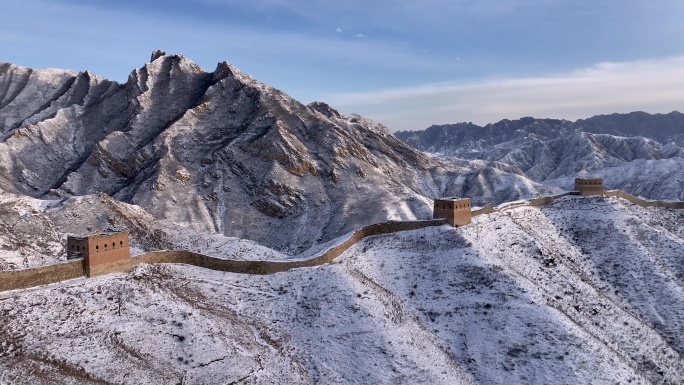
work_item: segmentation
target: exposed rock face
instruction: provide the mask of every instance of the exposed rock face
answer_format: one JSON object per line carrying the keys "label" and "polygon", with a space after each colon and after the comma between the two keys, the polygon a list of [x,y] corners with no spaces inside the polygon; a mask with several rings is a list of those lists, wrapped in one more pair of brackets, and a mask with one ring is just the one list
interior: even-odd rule
{"label": "exposed rock face", "polygon": [[[246,75],[224,61],[212,72],[207,72],[183,56],[154,51],[150,62],[132,72],[124,85],[89,74],[58,70],[32,70],[5,63],[0,68],[0,189],[35,197],[81,195],[103,192],[119,200],[140,205],[157,218],[173,221],[200,231],[252,239],[268,246],[295,251],[340,235],[362,225],[392,219],[430,218],[430,197],[477,193],[475,203],[498,202],[553,190],[526,181],[519,169],[492,162],[452,162],[423,154],[399,141],[383,126],[357,115],[344,115],[322,102],[303,105],[285,94]],[[499,176],[518,181],[522,189],[498,184]]]}
{"label": "exposed rock face", "polygon": [[[396,136],[421,150],[441,153],[465,159],[479,159],[501,162],[517,168],[526,176],[535,181],[569,188],[573,177],[587,173],[609,179],[608,187],[624,189],[632,193],[655,199],[684,199],[684,190],[678,181],[684,181],[684,173],[670,164],[684,161],[684,114],[674,112],[664,115],[650,115],[640,111],[628,114],[617,114],[595,117],[574,122],[562,120],[525,118],[513,121],[507,120],[481,127],[468,123],[430,127],[424,131],[398,132]],[[653,172],[658,170],[658,177],[654,179]]]}

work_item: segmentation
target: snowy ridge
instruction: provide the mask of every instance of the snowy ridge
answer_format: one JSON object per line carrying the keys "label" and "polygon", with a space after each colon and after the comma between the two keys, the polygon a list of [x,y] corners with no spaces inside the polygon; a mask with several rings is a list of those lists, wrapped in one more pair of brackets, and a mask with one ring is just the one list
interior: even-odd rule
{"label": "snowy ridge", "polygon": [[142,207],[156,219],[175,223],[197,232],[247,239],[292,255],[363,226],[388,220],[414,220],[430,216],[430,199],[440,196],[464,195],[495,203],[558,192],[558,188],[543,186],[527,179],[519,169],[499,162],[446,160],[421,153],[392,136],[385,126],[355,114],[346,115],[319,101],[305,106],[284,93],[245,74],[224,61],[211,72],[205,71],[186,57],[155,51],[149,62],[131,72],[125,84],[108,81],[91,74],[54,70],[35,70],[0,63],[0,188],[8,192],[49,199],[105,193],[117,200]]}
{"label": "snowy ridge", "polygon": [[420,150],[439,153],[460,159],[496,161],[517,169],[519,173],[536,182],[551,186],[563,187],[572,183],[572,179],[578,176],[602,177],[608,186],[651,199],[666,200],[684,200],[684,176],[682,164],[684,160],[684,114],[677,112],[666,114],[649,114],[641,112],[600,116],[574,122],[563,120],[526,118],[511,121],[507,120],[481,127],[473,124],[463,123],[430,127],[424,131],[396,132],[396,136]]}
{"label": "snowy ridge", "polygon": [[[155,251],[141,254],[132,258],[128,264],[119,264],[114,272],[124,272],[141,263],[181,263],[221,271],[244,274],[272,274],[298,268],[319,266],[330,263],[355,244],[365,238],[378,235],[419,229],[425,227],[445,225],[447,220],[439,219],[418,221],[392,221],[366,226],[327,244],[325,248],[317,247],[285,261],[237,260],[218,258],[184,250]],[[54,283],[64,279],[74,279],[83,274],[78,269],[74,269],[74,274],[66,276],[46,274],[47,269],[43,267],[32,271],[31,270],[0,272],[0,291],[22,289],[36,285]],[[533,199],[529,201],[516,201],[494,207],[488,206],[471,212],[473,216],[502,212],[522,207],[535,207],[545,205],[567,196],[579,195],[579,192],[567,192],[558,195]],[[665,202],[640,199],[619,190],[606,191],[605,196],[623,198],[642,207],[656,207],[676,209],[684,209],[684,202]],[[63,269],[63,265],[57,265],[55,269]],[[31,279],[35,275],[41,277]]]}
{"label": "snowy ridge", "polygon": [[1,370],[7,381],[20,384],[50,381],[67,384],[107,382],[152,384],[161,383],[280,383],[513,384],[678,384],[684,382],[684,324],[684,255],[684,211],[635,205],[623,199],[567,196],[541,207],[522,207],[475,217],[471,225],[458,228],[440,226],[364,238],[342,254],[334,264],[270,275],[241,275],[175,264],[139,265],[130,273],[110,275],[0,300]]}

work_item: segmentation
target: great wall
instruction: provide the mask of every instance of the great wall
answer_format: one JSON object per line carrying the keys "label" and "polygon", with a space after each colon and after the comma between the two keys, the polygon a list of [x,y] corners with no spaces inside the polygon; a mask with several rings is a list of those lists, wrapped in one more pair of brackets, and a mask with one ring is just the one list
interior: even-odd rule
{"label": "great wall", "polygon": [[[451,222],[446,218],[416,221],[391,221],[365,226],[351,233],[347,239],[308,259],[281,261],[252,261],[223,259],[183,250],[171,251],[154,251],[123,259],[107,265],[105,269],[98,269],[97,275],[128,271],[136,265],[143,263],[176,263],[187,264],[214,270],[245,274],[272,274],[302,267],[313,267],[329,263],[364,238],[379,235],[443,225]],[[5,291],[23,289],[89,276],[85,257],[53,265],[30,269],[0,272],[0,292]],[[608,190],[598,194],[584,194],[580,191],[572,191],[557,195],[507,203],[495,207],[489,204],[482,208],[470,211],[471,217],[509,210],[520,207],[535,207],[545,205],[567,196],[592,195],[622,198],[642,207],[655,207],[673,209],[684,209],[684,202],[652,201],[639,198],[620,190]],[[466,210],[471,210],[469,204]]]}

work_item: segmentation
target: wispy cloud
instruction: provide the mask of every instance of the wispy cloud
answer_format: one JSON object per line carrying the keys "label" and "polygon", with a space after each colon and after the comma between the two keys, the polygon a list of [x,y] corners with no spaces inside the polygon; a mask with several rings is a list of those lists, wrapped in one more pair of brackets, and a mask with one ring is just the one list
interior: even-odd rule
{"label": "wispy cloud", "polygon": [[391,17],[397,17],[420,24],[426,21],[435,21],[439,19],[449,20],[455,17],[465,17],[472,15],[504,16],[523,8],[539,7],[562,2],[558,0],[510,0],[504,2],[497,0],[377,0],[370,2],[363,0],[332,1],[272,0],[253,0],[246,2],[239,0],[197,0],[201,3],[217,5],[237,6],[249,8],[256,10],[283,10],[313,18],[327,17],[347,12],[360,14],[359,10],[368,17],[378,16]]}
{"label": "wispy cloud", "polygon": [[[43,0],[27,0],[10,6],[10,13],[33,15],[27,29],[23,18],[10,18],[0,25],[0,60],[38,67],[46,66],[72,68],[66,60],[80,58],[78,69],[89,69],[101,75],[123,81],[134,65],[142,65],[153,49],[163,49],[170,53],[182,53],[211,70],[218,61],[227,60],[242,66],[246,73],[267,63],[273,68],[278,67],[278,71],[295,71],[300,68],[316,68],[338,63],[351,66],[430,69],[439,65],[426,58],[416,56],[409,47],[392,42],[363,39],[341,39],[330,36],[316,36],[304,33],[275,31],[241,26],[202,23],[195,19],[184,19],[180,16],[142,15],[95,6],[69,5],[57,6]],[[107,66],[114,62],[125,62],[123,72],[115,74]],[[273,58],[286,61],[289,67],[275,66]],[[279,4],[279,0],[269,0],[262,5]],[[187,28],[179,29],[174,26],[183,25]],[[283,76],[289,79],[303,76]],[[336,31],[343,32],[339,26]],[[60,20],[58,25],[53,20]]]}
{"label": "wispy cloud", "polygon": [[[684,4],[681,0],[605,2],[566,2],[559,0],[395,0],[328,2],[313,0],[193,0],[175,3],[161,11],[148,3],[123,0],[119,3],[70,1],[26,0],[6,4],[3,9],[7,15],[0,24],[0,60],[36,68],[47,67],[87,69],[109,78],[125,80],[131,69],[144,63],[154,48],[184,54],[210,71],[218,61],[227,60],[254,76],[305,102],[324,99],[346,111],[366,114],[396,129],[420,129],[432,123],[445,123],[466,120],[482,123],[528,115],[574,118],[599,113],[640,109],[659,112],[682,107],[682,58],[638,62],[603,64],[570,73],[568,69],[619,56],[625,60],[682,54]],[[559,75],[519,78],[517,74],[559,72]],[[454,83],[427,83],[448,79]],[[396,88],[412,84],[424,84],[409,88]],[[386,91],[370,92],[385,86]]]}
{"label": "wispy cloud", "polygon": [[600,63],[593,67],[558,75],[511,79],[491,80],[468,84],[438,83],[406,88],[391,89],[374,92],[331,95],[329,99],[332,104],[345,111],[362,113],[378,120],[394,130],[413,130],[425,128],[432,124],[452,123],[470,121],[480,124],[492,123],[505,118],[516,118],[527,116],[574,119],[615,112],[628,112],[638,110],[654,112],[667,112],[684,109],[684,56],[664,59],[619,63]]}

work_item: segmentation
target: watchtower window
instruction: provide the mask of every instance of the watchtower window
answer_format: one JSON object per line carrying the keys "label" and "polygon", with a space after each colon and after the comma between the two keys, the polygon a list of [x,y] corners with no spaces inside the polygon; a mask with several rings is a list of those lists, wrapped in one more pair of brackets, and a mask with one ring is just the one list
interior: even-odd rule
{"label": "watchtower window", "polygon": [[113,241],[112,245],[113,249],[115,247],[115,243]]}
{"label": "watchtower window", "polygon": [[121,242],[120,240],[120,246],[124,245],[123,244],[122,240]]}

